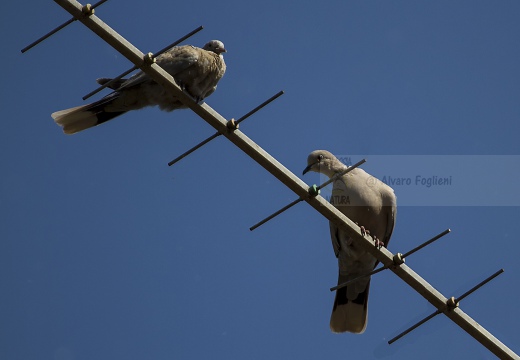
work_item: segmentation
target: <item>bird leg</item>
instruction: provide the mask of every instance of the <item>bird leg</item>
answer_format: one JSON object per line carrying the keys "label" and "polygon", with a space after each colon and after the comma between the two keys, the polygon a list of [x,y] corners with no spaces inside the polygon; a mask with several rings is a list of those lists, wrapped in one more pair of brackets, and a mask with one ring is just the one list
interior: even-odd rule
{"label": "bird leg", "polygon": [[186,91],[186,84],[185,86],[184,82],[180,81],[179,80],[178,85],[182,91]]}
{"label": "bird leg", "polygon": [[377,247],[379,249],[385,245],[383,241],[379,240],[378,238],[374,236],[373,238],[374,240],[375,247]]}
{"label": "bird leg", "polygon": [[196,96],[192,95],[183,82],[179,81],[178,84],[178,85],[182,91],[186,93],[190,96],[192,97],[192,98],[197,104],[201,102],[204,98],[200,96]]}
{"label": "bird leg", "polygon": [[[360,231],[362,235],[363,236],[368,235],[366,234],[370,235],[370,231],[366,229],[365,228],[364,226],[360,226]],[[355,224],[359,226],[360,225],[356,222]]]}
{"label": "bird leg", "polygon": [[[373,236],[373,239],[376,247],[379,249],[385,245],[384,243],[375,236]],[[363,236],[367,235],[371,236],[370,233],[370,231],[363,226],[360,226],[360,231],[362,235]],[[355,224],[359,226],[360,225],[356,222]]]}

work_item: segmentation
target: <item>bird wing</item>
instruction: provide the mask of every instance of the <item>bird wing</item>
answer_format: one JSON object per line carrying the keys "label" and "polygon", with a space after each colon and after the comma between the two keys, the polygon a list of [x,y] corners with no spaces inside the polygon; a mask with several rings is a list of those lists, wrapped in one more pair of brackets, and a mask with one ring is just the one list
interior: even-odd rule
{"label": "bird wing", "polygon": [[[186,46],[175,47],[162,54],[157,57],[156,62],[161,67],[173,77],[197,63],[200,56],[200,49],[190,45],[184,45]],[[117,88],[118,91],[139,85],[152,79],[145,73],[140,71],[121,84],[119,88]]]}

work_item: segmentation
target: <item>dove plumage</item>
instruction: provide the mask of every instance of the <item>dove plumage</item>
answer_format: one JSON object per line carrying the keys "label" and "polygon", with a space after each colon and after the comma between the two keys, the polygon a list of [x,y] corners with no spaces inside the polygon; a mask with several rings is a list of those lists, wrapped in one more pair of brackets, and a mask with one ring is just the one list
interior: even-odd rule
{"label": "dove plumage", "polygon": [[[101,99],[93,103],[56,112],[51,115],[57,124],[63,127],[63,131],[67,134],[72,134],[100,124],[110,120],[128,111],[135,110],[150,106],[158,106],[161,110],[170,111],[186,108],[184,104],[174,97],[145,73],[140,72],[127,79],[120,79],[109,86],[114,91]],[[198,102],[210,96],[215,90],[219,81],[224,75],[226,68],[222,53],[226,51],[222,42],[217,40],[211,40],[202,49],[189,45],[174,47],[156,58],[156,63],[159,65],[173,77],[178,85]],[[100,84],[104,84],[112,79],[102,78],[96,81]]]}
{"label": "dove plumage", "polygon": [[[356,168],[334,181],[331,199],[331,203],[352,221],[369,230],[371,235],[387,246],[394,228],[396,216],[396,197],[392,189],[363,170]],[[362,333],[366,330],[368,311],[368,299],[370,284],[370,277],[365,277],[337,290],[330,321],[330,327],[333,332],[339,333],[343,332]],[[377,264],[377,260],[367,252],[355,244],[349,236],[332,222],[329,223],[330,233],[334,252],[338,260],[339,271],[338,285],[371,272]],[[308,165],[304,172],[311,171],[319,172],[331,178],[336,174],[346,170],[347,166],[342,163],[330,152],[322,150],[318,150],[311,153],[308,158]]]}

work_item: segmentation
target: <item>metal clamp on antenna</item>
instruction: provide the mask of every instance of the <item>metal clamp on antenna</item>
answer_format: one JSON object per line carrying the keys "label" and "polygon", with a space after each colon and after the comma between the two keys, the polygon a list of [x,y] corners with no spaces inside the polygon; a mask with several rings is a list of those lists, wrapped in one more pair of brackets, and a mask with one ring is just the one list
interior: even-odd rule
{"label": "metal clamp on antenna", "polygon": [[239,127],[239,123],[233,118],[227,122],[226,125],[227,129],[231,132],[232,132],[238,129]]}
{"label": "metal clamp on antenna", "polygon": [[311,197],[314,197],[320,194],[320,191],[321,187],[316,186],[318,185],[313,184],[309,189],[308,192]]}
{"label": "metal clamp on antenna", "polygon": [[95,11],[94,7],[90,4],[85,4],[82,9],[82,13],[86,16],[90,16],[94,14],[95,12]]}
{"label": "metal clamp on antenna", "polygon": [[156,59],[153,53],[149,52],[143,56],[143,63],[149,65],[150,65],[156,62]]}
{"label": "metal clamp on antenna", "polygon": [[[30,49],[56,33],[72,23],[78,19],[74,17],[64,23],[48,33],[32,43],[27,46],[20,51],[24,53]],[[82,11],[85,16],[90,16],[95,13],[94,9],[109,0],[102,0],[93,5],[87,4],[83,6]]]}

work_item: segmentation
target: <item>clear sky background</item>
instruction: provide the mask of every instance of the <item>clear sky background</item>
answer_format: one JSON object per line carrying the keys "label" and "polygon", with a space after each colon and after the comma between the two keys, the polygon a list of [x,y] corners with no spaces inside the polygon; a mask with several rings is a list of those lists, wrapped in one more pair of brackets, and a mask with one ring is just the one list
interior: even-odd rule
{"label": "clear sky background", "polygon": [[[8,360],[219,359],[495,359],[491,353],[442,314],[391,346],[386,341],[436,309],[394,275],[387,271],[372,278],[368,327],[364,335],[331,334],[328,324],[334,296],[328,289],[336,283],[337,266],[330,242],[327,220],[304,202],[251,233],[249,227],[296,198],[290,190],[224,138],[219,138],[171,168],[165,164],[215,131],[189,110],[166,113],[150,108],[127,114],[104,125],[67,137],[50,117],[51,112],[82,104],[81,97],[96,87],[95,78],[116,76],[132,65],[79,22],[74,24],[23,55],[21,49],[71,16],[52,1],[5,2],[0,17],[3,74],[0,98],[2,108],[0,200],[0,358]],[[366,171],[382,177],[377,155],[392,155],[392,165],[410,172],[401,155],[438,155],[445,159],[455,155],[520,155],[520,4],[516,1],[221,1],[110,1],[96,10],[97,15],[144,52],[157,51],[202,24],[206,28],[185,43],[201,46],[212,38],[225,42],[228,71],[207,103],[226,118],[239,117],[282,89],[286,94],[241,125],[241,130],[299,176],[311,151],[322,148],[355,161],[367,156]],[[433,205],[428,189],[393,185],[399,201],[415,188],[414,204],[405,202],[398,209],[397,225],[388,249],[403,253],[449,227],[453,233],[408,259],[407,263],[447,297],[457,296],[502,267],[505,273],[461,303],[462,309],[519,354],[520,284],[519,239],[520,200],[500,207],[495,198],[519,199],[517,186],[502,186],[506,180],[515,184],[520,163],[514,159],[504,163],[483,156],[480,168],[461,162],[456,172],[465,174],[470,196],[480,200],[477,206],[465,201],[441,201]],[[317,173],[302,178],[309,184],[321,182]],[[420,175],[431,175],[420,166]]]}

